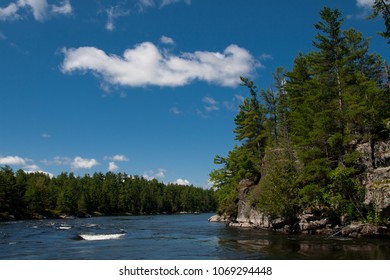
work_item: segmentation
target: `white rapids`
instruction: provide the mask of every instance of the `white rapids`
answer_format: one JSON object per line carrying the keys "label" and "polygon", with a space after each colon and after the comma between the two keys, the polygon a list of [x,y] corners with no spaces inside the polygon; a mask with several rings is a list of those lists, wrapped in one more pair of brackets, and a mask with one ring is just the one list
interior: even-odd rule
{"label": "white rapids", "polygon": [[96,241],[105,240],[118,239],[124,236],[125,234],[126,233],[122,233],[120,234],[81,234],[79,235],[82,239],[90,241]]}

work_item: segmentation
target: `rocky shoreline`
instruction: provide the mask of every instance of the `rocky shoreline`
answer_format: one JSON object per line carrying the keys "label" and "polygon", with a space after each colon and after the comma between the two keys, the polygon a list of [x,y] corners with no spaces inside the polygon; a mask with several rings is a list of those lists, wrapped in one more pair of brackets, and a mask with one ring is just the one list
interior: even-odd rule
{"label": "rocky shoreline", "polygon": [[[263,229],[289,233],[310,234],[315,234],[327,236],[360,237],[390,237],[390,140],[382,142],[377,142],[372,149],[368,143],[357,144],[356,149],[360,152],[361,156],[360,161],[365,170],[362,175],[361,181],[362,185],[365,189],[365,195],[364,204],[373,206],[384,221],[388,220],[386,225],[378,225],[366,222],[358,222],[348,221],[348,217],[337,217],[337,219],[332,219],[328,217],[318,217],[308,210],[291,221],[286,221],[281,218],[276,219],[272,219],[263,213],[261,213],[251,205],[248,195],[255,186],[255,183],[247,179],[242,180],[239,185],[239,191],[237,201],[237,213],[236,217],[226,217],[215,215],[208,220],[211,222],[222,222],[231,227],[242,228]],[[375,161],[371,161],[371,151],[374,155]]]}
{"label": "rocky shoreline", "polygon": [[355,238],[366,237],[373,238],[386,237],[390,237],[390,230],[388,226],[380,226],[367,223],[361,223],[357,222],[342,226],[339,225],[333,226],[327,218],[319,219],[314,218],[312,215],[303,215],[300,220],[296,222],[293,226],[288,225],[280,219],[270,220],[265,224],[264,223],[260,224],[250,220],[244,222],[230,219],[219,215],[214,215],[207,220],[210,222],[217,222],[224,223],[229,227],[235,228],[268,230],[278,232],[283,232],[287,234],[305,234],[309,235],[314,234],[326,237],[333,237],[338,236]]}

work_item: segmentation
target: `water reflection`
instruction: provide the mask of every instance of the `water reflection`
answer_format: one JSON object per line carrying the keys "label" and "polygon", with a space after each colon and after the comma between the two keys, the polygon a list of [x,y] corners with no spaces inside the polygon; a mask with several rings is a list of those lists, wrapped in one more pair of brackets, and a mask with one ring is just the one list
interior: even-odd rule
{"label": "water reflection", "polygon": [[230,229],[230,235],[223,236],[219,241],[219,245],[229,252],[235,252],[239,258],[250,259],[294,259],[331,260],[344,259],[349,260],[366,259],[390,259],[390,249],[389,251],[390,241],[387,239],[370,239],[334,238],[325,238],[322,236],[290,235],[257,230]]}

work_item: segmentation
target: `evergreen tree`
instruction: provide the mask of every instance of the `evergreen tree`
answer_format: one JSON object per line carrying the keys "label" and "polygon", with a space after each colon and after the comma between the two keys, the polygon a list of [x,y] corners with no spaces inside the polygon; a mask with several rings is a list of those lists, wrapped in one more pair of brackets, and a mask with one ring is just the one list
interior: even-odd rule
{"label": "evergreen tree", "polygon": [[373,8],[373,12],[370,18],[372,18],[376,17],[380,14],[381,14],[384,21],[385,29],[385,30],[386,31],[378,33],[382,36],[387,39],[389,39],[388,43],[390,43],[390,4],[388,0],[375,0],[372,7]]}

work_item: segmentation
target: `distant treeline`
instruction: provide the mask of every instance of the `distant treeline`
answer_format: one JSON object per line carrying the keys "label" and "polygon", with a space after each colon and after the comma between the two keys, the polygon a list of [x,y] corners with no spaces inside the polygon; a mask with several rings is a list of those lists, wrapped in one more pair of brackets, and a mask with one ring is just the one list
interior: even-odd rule
{"label": "distant treeline", "polygon": [[139,176],[130,176],[126,174],[108,172],[104,174],[100,172],[92,175],[87,174],[82,177],[76,176],[72,173],[64,173],[52,178],[43,173],[27,173],[22,170],[15,172],[8,166],[0,168],[0,214],[8,217],[12,215],[16,218],[28,218],[40,215],[51,217],[62,215],[84,216],[88,214],[101,214],[106,215],[127,213],[136,215],[141,214],[191,212],[197,211],[201,212],[213,211],[217,208],[213,191],[192,186],[186,186],[174,184],[164,184],[155,179],[149,180]]}

